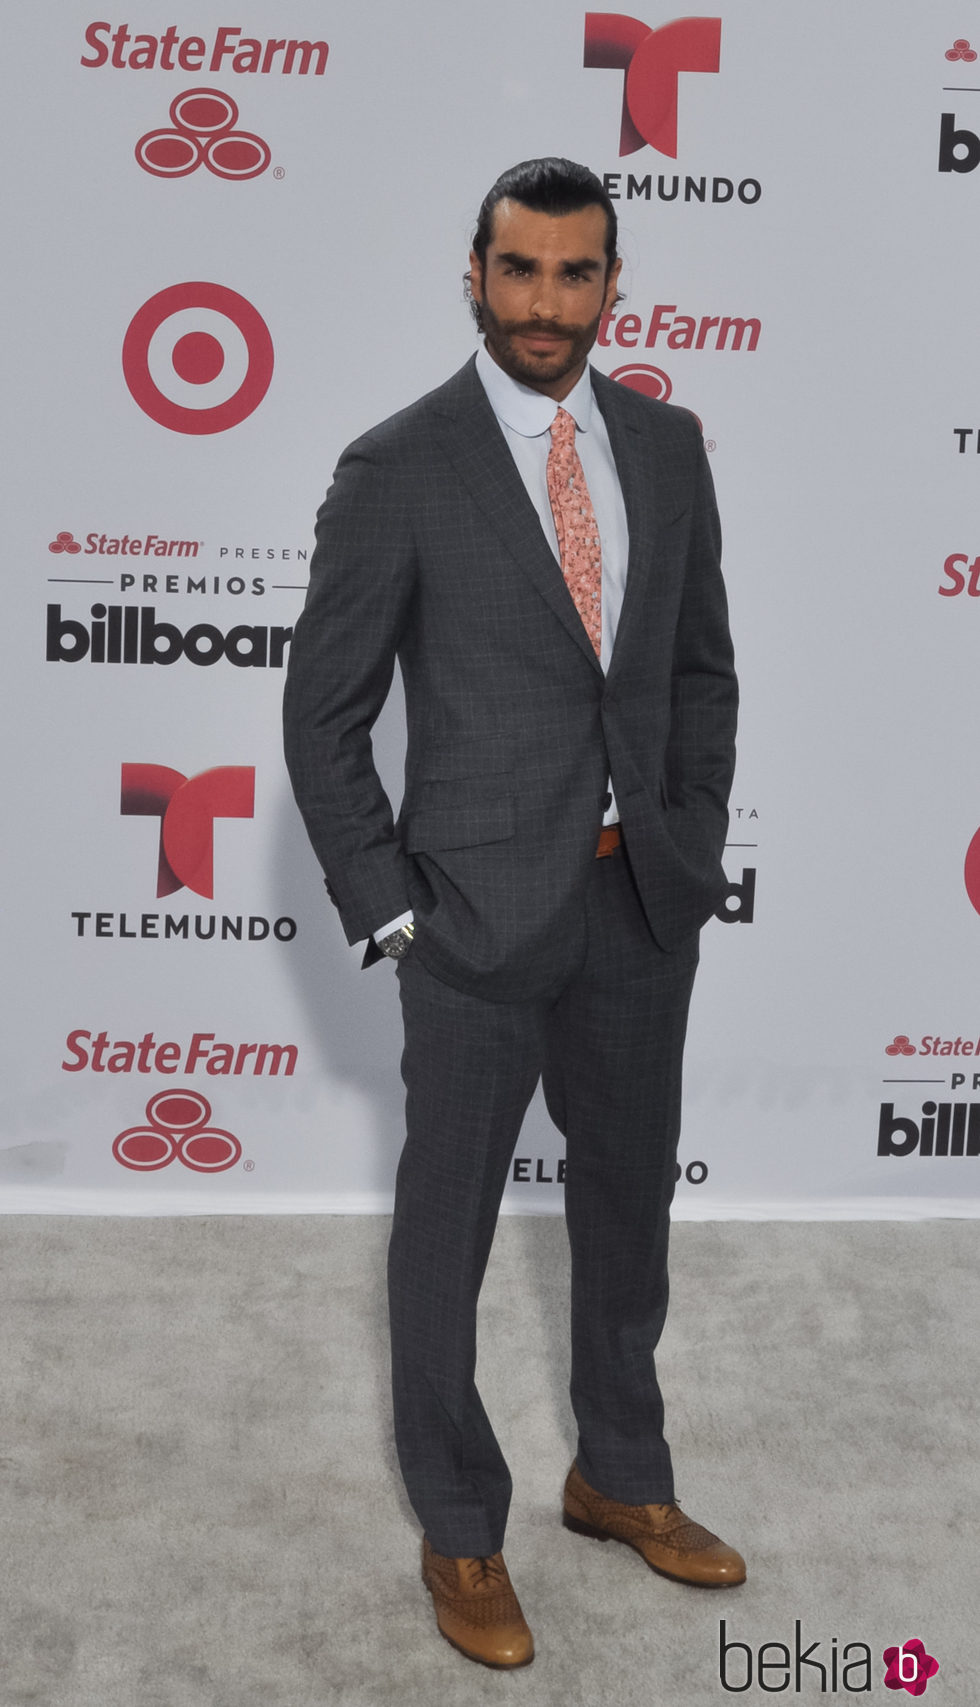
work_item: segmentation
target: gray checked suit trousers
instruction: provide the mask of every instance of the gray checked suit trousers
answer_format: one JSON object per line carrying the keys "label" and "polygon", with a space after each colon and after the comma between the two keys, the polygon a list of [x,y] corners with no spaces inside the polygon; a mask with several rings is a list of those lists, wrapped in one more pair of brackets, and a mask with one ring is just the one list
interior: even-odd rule
{"label": "gray checked suit trousers", "polygon": [[586,1479],[608,1496],[631,1503],[670,1501],[674,1488],[653,1356],[667,1308],[667,1242],[680,1114],[681,1065],[689,999],[699,953],[696,933],[670,954],[657,946],[647,926],[624,852],[594,862],[587,893],[587,943],[582,963],[555,998],[515,1003],[486,1001],[454,989],[431,974],[413,950],[398,967],[405,1028],[403,1075],[407,1090],[407,1137],[398,1172],[389,1261],[389,1285],[396,1440],[409,1497],[433,1548],[450,1556],[486,1556],[501,1549],[511,1493],[510,1473],[475,1384],[477,1303],[515,1143],[532,1093],[542,1077],[549,1112],[566,1140],[566,1220],[571,1252],[572,1403],[578,1428],[577,1462]]}

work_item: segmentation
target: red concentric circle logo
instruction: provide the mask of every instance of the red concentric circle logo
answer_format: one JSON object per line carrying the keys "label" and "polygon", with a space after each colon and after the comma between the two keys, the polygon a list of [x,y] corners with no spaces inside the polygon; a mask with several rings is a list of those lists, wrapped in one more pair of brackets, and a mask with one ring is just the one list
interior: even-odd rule
{"label": "red concentric circle logo", "polygon": [[145,134],[137,142],[135,151],[137,162],[147,172],[157,177],[174,178],[190,175],[202,165],[219,177],[240,180],[254,178],[264,172],[270,163],[271,152],[267,143],[254,133],[235,130],[239,114],[238,105],[225,92],[211,88],[195,88],[179,94],[171,104],[169,112],[173,128],[158,129]]}
{"label": "red concentric circle logo", "polygon": [[964,869],[964,880],[969,898],[975,910],[980,914],[980,828],[971,839],[966,855]]}
{"label": "red concentric circle logo", "polygon": [[152,1124],[176,1134],[186,1134],[204,1126],[211,1117],[211,1106],[198,1091],[184,1089],[179,1091],[167,1090],[152,1096],[146,1106],[146,1115]]}
{"label": "red concentric circle logo", "polygon": [[172,1161],[176,1153],[176,1143],[170,1135],[153,1127],[134,1127],[119,1134],[113,1144],[113,1154],[120,1163],[130,1169],[140,1171],[151,1171],[165,1167]]}
{"label": "red concentric circle logo", "polygon": [[235,291],[213,283],[189,282],[169,287],[150,298],[137,312],[126,331],[121,358],[128,390],[144,413],[169,430],[191,435],[223,432],[243,421],[259,406],[269,388],[274,366],[274,349],[267,326],[255,307]]}
{"label": "red concentric circle logo", "polygon": [[166,1167],[177,1157],[185,1167],[198,1172],[219,1172],[230,1168],[241,1158],[242,1146],[231,1132],[209,1126],[212,1105],[195,1089],[166,1089],[151,1097],[146,1106],[147,1125],[127,1129],[118,1135],[113,1144],[113,1154],[118,1162],[132,1171],[154,1171]]}
{"label": "red concentric circle logo", "polygon": [[213,135],[233,128],[237,123],[239,115],[238,106],[232,98],[222,91],[211,88],[195,88],[184,92],[176,97],[169,110],[172,122],[181,129],[195,133]]}
{"label": "red concentric circle logo", "polygon": [[79,554],[82,550],[81,544],[75,540],[73,534],[67,530],[59,531],[55,539],[49,543],[48,548],[51,553],[58,554],[66,553],[72,555]]}
{"label": "red concentric circle logo", "polygon": [[667,374],[652,365],[641,363],[622,365],[609,376],[615,381],[639,392],[646,397],[659,401],[668,401],[672,392],[672,383]]}

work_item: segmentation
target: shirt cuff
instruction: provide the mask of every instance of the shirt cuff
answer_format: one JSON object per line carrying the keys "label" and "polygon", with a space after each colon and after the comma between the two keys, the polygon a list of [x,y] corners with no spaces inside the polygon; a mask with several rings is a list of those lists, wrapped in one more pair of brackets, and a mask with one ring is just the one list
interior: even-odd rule
{"label": "shirt cuff", "polygon": [[414,916],[413,911],[406,911],[374,933],[374,939],[380,946],[384,938],[392,934],[403,926],[413,922]]}

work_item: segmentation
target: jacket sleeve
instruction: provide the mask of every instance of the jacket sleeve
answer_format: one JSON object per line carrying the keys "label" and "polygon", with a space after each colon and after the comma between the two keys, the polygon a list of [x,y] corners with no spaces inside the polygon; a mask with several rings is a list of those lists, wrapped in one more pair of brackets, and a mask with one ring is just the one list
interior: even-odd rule
{"label": "jacket sleeve", "polygon": [[356,943],[408,908],[405,856],[395,835],[392,809],[375,768],[371,732],[390,690],[396,657],[412,600],[417,564],[405,476],[368,437],[345,450],[318,516],[307,600],[292,639],[284,700],[285,756],[295,796],[349,942]]}
{"label": "jacket sleeve", "polygon": [[738,693],[725,590],[721,574],[721,534],[710,469],[699,436],[694,501],[683,592],[674,643],[671,680],[671,723],[665,758],[665,775],[670,831],[676,845],[696,861],[721,859],[728,825],[727,803],[733,777]]}

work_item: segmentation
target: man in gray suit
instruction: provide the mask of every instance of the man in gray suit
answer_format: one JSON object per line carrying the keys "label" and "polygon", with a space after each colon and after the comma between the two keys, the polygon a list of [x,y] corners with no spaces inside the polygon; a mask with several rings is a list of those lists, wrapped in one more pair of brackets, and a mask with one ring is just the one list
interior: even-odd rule
{"label": "man in gray suit", "polygon": [[[743,1559],[677,1508],[653,1355],[666,1313],[668,1213],[674,1185],[684,1033],[701,926],[720,902],[737,698],[710,473],[694,417],[615,385],[586,365],[602,316],[617,299],[616,211],[596,176],[569,161],[548,158],[513,167],[486,196],[474,238],[468,284],[485,347],[449,381],[345,450],[320,513],[309,595],[293,641],[286,698],[287,761],[303,815],[349,941],[369,940],[365,960],[396,959],[405,1027],[407,1136],[398,1171],[389,1268],[395,1427],[402,1474],[424,1531],[423,1572],[443,1635],[469,1657],[502,1668],[529,1663],[534,1646],[501,1557],[511,1478],[475,1385],[477,1301],[516,1137],[538,1079],[566,1144],[566,1217],[572,1257],[572,1397],[579,1447],[565,1486],[563,1522],[579,1534],[629,1543],[655,1571],[704,1587],[744,1581]],[[396,658],[404,680],[408,734],[404,796],[396,821],[373,764],[370,731],[389,693]]]}

